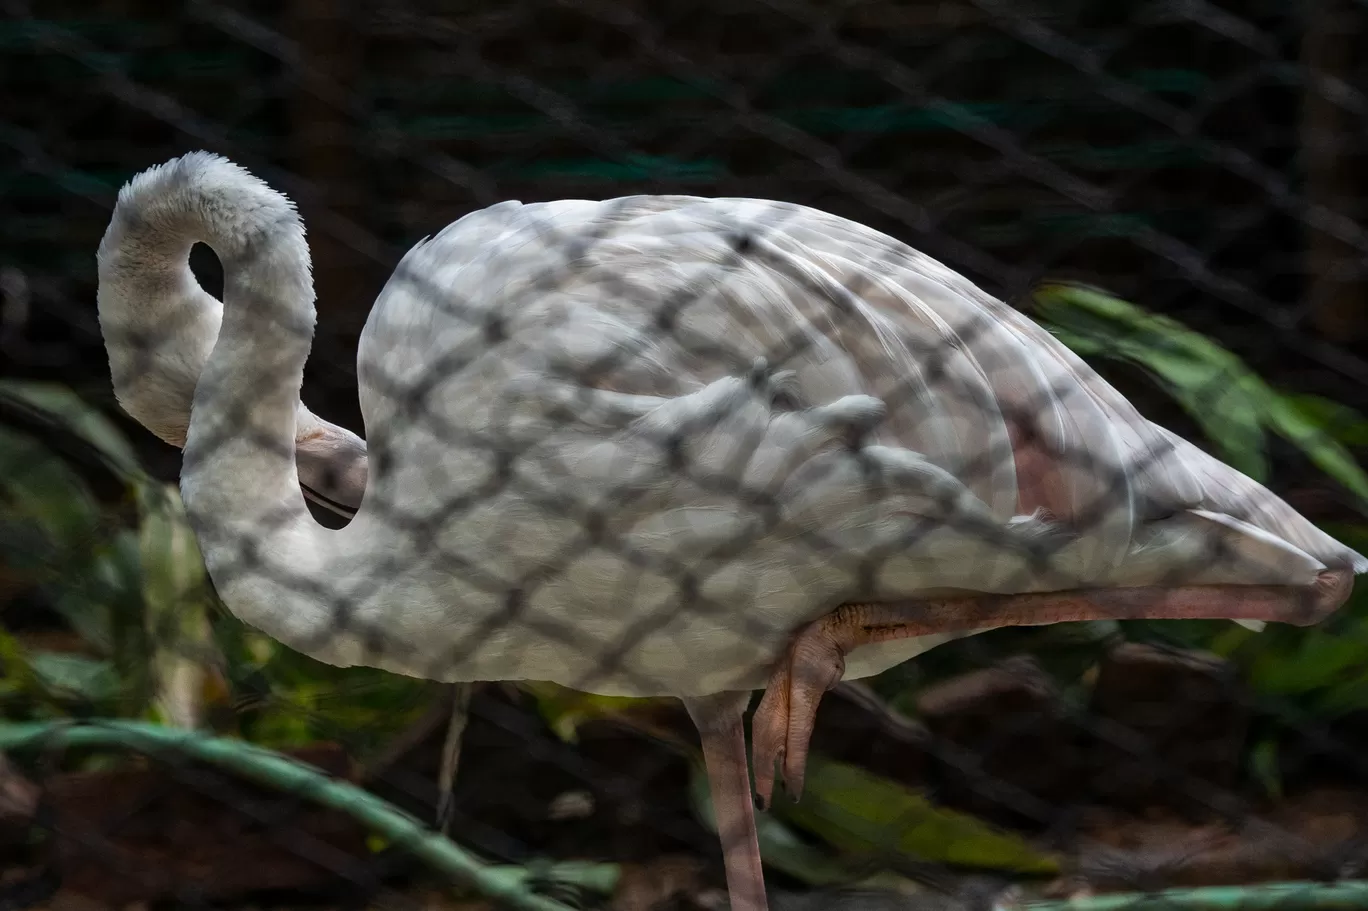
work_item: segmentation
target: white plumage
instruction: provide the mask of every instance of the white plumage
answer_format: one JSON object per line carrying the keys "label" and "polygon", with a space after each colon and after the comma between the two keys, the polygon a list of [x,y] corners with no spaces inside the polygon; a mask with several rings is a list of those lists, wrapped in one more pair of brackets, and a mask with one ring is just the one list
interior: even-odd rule
{"label": "white plumage", "polygon": [[[138,175],[123,191],[100,251],[100,311],[121,403],[172,443],[187,430],[182,491],[222,600],[241,619],[320,660],[446,680],[541,679],[602,693],[696,697],[762,687],[795,631],[846,601],[1137,586],[1239,584],[1323,588],[1337,605],[1368,561],[1320,531],[1266,489],[1152,423],[1047,332],[936,261],[879,232],[819,211],[782,202],[666,196],[492,206],[464,217],[408,252],[376,302],[360,340],[357,371],[370,458],[368,482],[359,439],[314,419],[297,398],[315,317],[307,250],[299,217],[283,197],[227,160],[198,152]],[[352,456],[331,498],[365,496],[352,523],[336,532],[314,524],[303,503],[295,457],[304,471],[324,475],[330,459]],[[849,654],[845,676],[872,675],[960,632],[864,644]],[[198,289],[185,261],[192,240],[213,246],[226,267],[225,306]],[[150,335],[179,326],[142,367],[130,338]]]}

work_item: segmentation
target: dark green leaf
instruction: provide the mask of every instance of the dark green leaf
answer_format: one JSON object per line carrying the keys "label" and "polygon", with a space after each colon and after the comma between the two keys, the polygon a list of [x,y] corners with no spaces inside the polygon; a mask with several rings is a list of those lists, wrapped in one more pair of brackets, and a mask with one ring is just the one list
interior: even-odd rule
{"label": "dark green leaf", "polygon": [[1040,288],[1034,295],[1037,311],[1058,337],[1081,355],[1113,358],[1133,363],[1148,372],[1198,423],[1229,464],[1258,481],[1268,475],[1262,410],[1265,397],[1272,394],[1268,387],[1234,355],[1173,320],[1151,314],[1131,304],[1101,292],[1077,286],[1051,285]]}
{"label": "dark green leaf", "polygon": [[139,537],[143,592],[148,611],[155,618],[175,618],[183,606],[193,605],[195,613],[199,613],[206,597],[207,576],[203,560],[175,485],[148,483],[138,486],[138,501],[142,517]]}
{"label": "dark green leaf", "polygon": [[[756,819],[762,859],[766,865],[781,871],[810,886],[833,886],[852,882],[859,878],[856,872],[817,848],[804,842],[782,822],[770,814],[758,813]],[[691,782],[690,795],[694,812],[710,831],[717,832],[708,778],[702,762],[696,758],[691,762]]]}
{"label": "dark green leaf", "polygon": [[1045,285],[1034,294],[1035,309],[1055,335],[1081,355],[1125,360],[1146,370],[1194,418],[1224,461],[1258,481],[1266,479],[1265,431],[1269,428],[1297,445],[1316,466],[1368,503],[1368,477],[1346,446],[1368,446],[1368,419],[1356,410],[1313,395],[1281,395],[1266,384],[1235,355],[1171,319],[1160,317],[1096,289],[1067,285]]}
{"label": "dark green leaf", "polygon": [[120,692],[119,678],[110,662],[78,655],[50,652],[29,653],[26,662],[40,684],[62,697],[73,697],[94,703],[103,703],[117,698]]}
{"label": "dark green leaf", "polygon": [[[81,637],[105,654],[126,659],[130,656],[119,652],[116,631],[140,624],[142,602],[140,564],[134,537],[127,529],[119,529],[108,538],[100,541],[81,570],[44,587],[52,605]],[[146,649],[138,648],[134,656],[137,663],[146,663]],[[127,660],[117,660],[123,666]]]}
{"label": "dark green leaf", "polygon": [[1274,740],[1263,740],[1252,749],[1250,755],[1250,769],[1252,777],[1258,782],[1268,796],[1274,799],[1281,799],[1283,793],[1281,776],[1278,759],[1278,743]]}
{"label": "dark green leaf", "polygon": [[35,439],[6,427],[0,427],[0,489],[8,503],[6,521],[16,523],[31,523],[45,538],[51,549],[35,548],[38,553],[49,552],[54,559],[67,559],[88,549],[99,519],[98,509],[86,484],[68,465]]}
{"label": "dark green leaf", "polygon": [[1307,408],[1305,397],[1274,395],[1269,396],[1268,409],[1269,422],[1277,432],[1298,446],[1316,466],[1357,496],[1368,504],[1368,476],[1345,446],[1327,432],[1322,416]]}
{"label": "dark green leaf", "polygon": [[858,855],[899,854],[918,860],[1020,873],[1047,874],[1059,872],[1059,861],[1014,835],[1000,831],[968,815],[937,807],[913,790],[853,766],[814,755],[809,758],[804,796],[796,805],[780,801],[774,809],[784,817],[845,851]]}
{"label": "dark green leaf", "polygon": [[215,641],[225,646],[244,730],[254,742],[280,747],[298,746],[322,739],[342,741],[359,753],[374,749],[418,720],[431,703],[433,683],[365,667],[341,668],[329,666],[282,646],[232,620],[217,617]]}
{"label": "dark green leaf", "polygon": [[1313,423],[1334,439],[1348,446],[1359,447],[1368,447],[1368,417],[1348,406],[1319,396],[1307,394],[1284,395],[1294,406]]}
{"label": "dark green leaf", "polygon": [[28,412],[46,418],[90,445],[114,471],[128,479],[140,478],[143,473],[132,447],[109,419],[70,390],[60,385],[33,381],[8,379],[0,381],[0,397]]}
{"label": "dark green leaf", "polygon": [[550,683],[528,682],[521,688],[533,696],[544,721],[562,740],[572,743],[576,740],[578,727],[589,721],[614,719],[629,723],[634,712],[649,712],[658,700],[632,697],[606,696],[583,693]]}
{"label": "dark green leaf", "polygon": [[202,716],[205,687],[210,667],[221,665],[221,657],[214,648],[207,612],[211,600],[205,566],[175,485],[149,482],[137,485],[138,502],[142,516],[139,539],[145,622],[152,651],[149,657],[155,690],[154,707],[166,723],[189,728],[197,727]]}
{"label": "dark green leaf", "polygon": [[1290,651],[1265,650],[1254,658],[1249,669],[1250,682],[1261,692],[1294,695],[1328,687],[1346,679],[1350,673],[1365,672],[1363,657],[1368,651],[1368,643],[1363,626],[1343,633],[1332,634],[1318,628],[1310,628],[1300,635],[1296,647]]}

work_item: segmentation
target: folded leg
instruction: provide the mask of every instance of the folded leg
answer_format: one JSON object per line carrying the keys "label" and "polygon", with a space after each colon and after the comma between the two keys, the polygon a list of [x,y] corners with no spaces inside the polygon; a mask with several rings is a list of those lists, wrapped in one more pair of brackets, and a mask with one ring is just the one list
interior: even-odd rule
{"label": "folded leg", "polygon": [[844,605],[801,630],[792,641],[787,656],[776,666],[752,722],[753,764],[757,797],[762,807],[771,802],[776,763],[782,763],[782,777],[787,791],[796,799],[801,794],[806,756],[818,705],[823,694],[843,678],[845,655],[858,646],[901,638],[1003,627],[1098,619],[1251,619],[1307,625],[1322,619],[1342,604],[1352,587],[1352,570],[1325,570],[1313,586],[1227,585],[1093,589],[1003,596],[973,596]]}

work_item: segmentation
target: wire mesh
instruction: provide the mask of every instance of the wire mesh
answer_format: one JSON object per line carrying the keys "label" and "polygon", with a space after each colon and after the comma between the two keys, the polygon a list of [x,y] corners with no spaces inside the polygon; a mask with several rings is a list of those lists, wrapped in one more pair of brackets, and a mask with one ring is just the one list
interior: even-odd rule
{"label": "wire mesh", "polygon": [[[861,642],[817,713],[805,795],[761,813],[761,851],[775,908],[996,907],[1070,900],[1210,907],[1362,905],[1368,636],[1361,590],[1328,616],[1348,551],[1368,551],[1365,154],[1364,4],[947,0],[440,3],[4,2],[0,308],[0,547],[0,904],[7,908],[137,904],[454,906],[720,908],[728,902],[697,732],[677,698],[763,689],[797,633],[841,607],[822,635]],[[182,162],[113,215],[118,189],[136,173],[198,148],[226,156],[266,182],[251,186],[208,158]],[[1217,612],[1317,624],[1253,629],[1192,613],[1193,584],[1251,585]],[[965,595],[1130,587],[1100,611]],[[445,753],[461,746],[447,840],[431,833]],[[293,199],[307,234],[318,323],[307,312],[296,218],[276,193]],[[1163,889],[1280,883],[1283,889],[1174,894]],[[1200,448],[1268,487],[1248,486],[1202,461]],[[198,282],[225,310],[185,289],[186,256]]]}

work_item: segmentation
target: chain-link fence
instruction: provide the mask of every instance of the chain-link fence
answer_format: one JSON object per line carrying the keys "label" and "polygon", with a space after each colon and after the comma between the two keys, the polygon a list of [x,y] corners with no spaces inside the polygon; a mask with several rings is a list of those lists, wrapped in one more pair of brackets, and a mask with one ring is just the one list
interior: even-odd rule
{"label": "chain-link fence", "polygon": [[[157,905],[725,908],[750,911],[755,838],[773,908],[994,907],[1067,901],[1091,911],[1153,901],[1188,908],[1361,906],[1368,834],[1368,598],[1346,587],[1368,545],[1368,297],[1364,167],[1368,145],[1367,8],[1360,0],[1297,3],[742,0],[731,4],[547,0],[499,5],[4,0],[0,380],[0,908]],[[802,798],[768,801],[751,836],[751,755],[761,796],[775,774]],[[199,148],[227,157],[191,156],[120,189],[137,173]]]}

